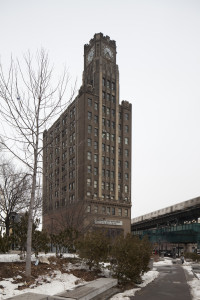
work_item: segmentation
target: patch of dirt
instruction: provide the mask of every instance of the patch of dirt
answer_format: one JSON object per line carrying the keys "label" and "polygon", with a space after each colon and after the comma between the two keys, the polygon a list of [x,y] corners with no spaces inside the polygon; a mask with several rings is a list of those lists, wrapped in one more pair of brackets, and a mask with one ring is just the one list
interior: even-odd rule
{"label": "patch of dirt", "polygon": [[[13,279],[12,283],[19,284],[18,288],[19,290],[30,287],[32,285],[40,285],[41,281],[48,282],[43,276],[47,275],[51,277],[56,277],[55,271],[60,271],[64,273],[72,274],[77,277],[81,280],[88,281],[94,280],[100,277],[97,271],[89,271],[85,269],[75,269],[67,270],[68,263],[76,264],[80,261],[76,258],[58,258],[53,256],[48,258],[50,263],[51,264],[44,264],[40,263],[36,266],[32,262],[32,268],[30,281],[26,279],[25,272],[25,262],[0,262],[0,281],[10,278],[14,278]],[[1,285],[0,288],[4,288]]]}

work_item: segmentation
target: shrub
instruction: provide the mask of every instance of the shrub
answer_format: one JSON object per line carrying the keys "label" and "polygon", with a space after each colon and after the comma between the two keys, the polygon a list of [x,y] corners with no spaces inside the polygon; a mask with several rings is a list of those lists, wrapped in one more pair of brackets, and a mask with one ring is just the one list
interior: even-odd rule
{"label": "shrub", "polygon": [[49,245],[48,247],[49,241],[49,240],[48,236],[46,232],[42,231],[35,230],[32,237],[32,247],[34,251],[35,255],[39,255],[37,254],[41,251],[44,251],[46,254],[49,250]]}
{"label": "shrub", "polygon": [[80,258],[82,258],[86,259],[88,265],[90,270],[94,267],[98,268],[99,267],[99,263],[106,260],[108,256],[109,246],[109,241],[104,232],[100,231],[91,231],[93,232],[89,232],[76,243],[76,246],[78,250]]}
{"label": "shrub", "polygon": [[116,277],[119,281],[119,282],[123,284],[129,282],[136,282],[141,281],[141,276],[148,268],[148,264],[150,259],[151,253],[151,247],[149,242],[147,239],[141,240],[137,237],[130,235],[132,234],[127,234],[126,237],[120,236],[116,238],[112,246],[112,252],[111,250],[112,255],[111,268],[113,272],[114,277]]}
{"label": "shrub", "polygon": [[0,253],[5,253],[9,251],[11,246],[11,244],[12,242],[10,237],[6,235],[3,236],[3,238],[0,234]]}
{"label": "shrub", "polygon": [[191,253],[187,252],[189,253],[185,253],[184,257],[185,255],[185,258],[192,259],[194,261],[195,261],[199,262],[200,260],[200,255],[199,255],[196,253],[195,252]]}

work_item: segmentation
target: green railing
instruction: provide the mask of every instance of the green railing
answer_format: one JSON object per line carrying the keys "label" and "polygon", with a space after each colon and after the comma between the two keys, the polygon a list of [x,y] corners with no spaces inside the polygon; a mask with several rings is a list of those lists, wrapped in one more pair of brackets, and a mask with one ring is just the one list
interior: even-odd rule
{"label": "green railing", "polygon": [[150,241],[153,242],[159,242],[180,243],[200,243],[200,223],[193,223],[191,224],[186,224],[174,226],[168,226],[155,229],[145,230],[135,231],[131,232],[135,235],[139,235],[141,238],[146,235],[148,236]]}

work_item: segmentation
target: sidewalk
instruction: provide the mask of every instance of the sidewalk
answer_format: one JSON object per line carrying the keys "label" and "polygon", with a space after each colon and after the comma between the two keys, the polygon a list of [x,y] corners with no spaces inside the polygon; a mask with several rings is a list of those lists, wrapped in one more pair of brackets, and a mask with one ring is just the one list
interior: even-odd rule
{"label": "sidewalk", "polygon": [[183,268],[179,265],[168,265],[164,266],[156,267],[160,274],[154,281],[145,287],[140,290],[135,296],[131,296],[130,299],[133,300],[174,300],[192,300],[190,293],[190,289],[187,283],[185,273]]}

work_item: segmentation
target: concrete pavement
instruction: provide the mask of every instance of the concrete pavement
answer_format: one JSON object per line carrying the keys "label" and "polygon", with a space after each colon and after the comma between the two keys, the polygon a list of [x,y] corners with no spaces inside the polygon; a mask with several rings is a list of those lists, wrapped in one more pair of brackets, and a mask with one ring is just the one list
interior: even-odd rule
{"label": "concrete pavement", "polygon": [[160,274],[154,281],[143,288],[133,296],[130,297],[131,300],[180,300],[193,300],[190,293],[190,289],[187,283],[185,272],[181,265],[167,265],[165,266],[156,267]]}

